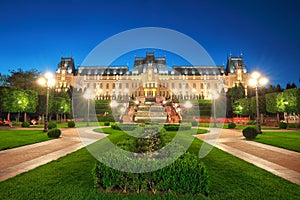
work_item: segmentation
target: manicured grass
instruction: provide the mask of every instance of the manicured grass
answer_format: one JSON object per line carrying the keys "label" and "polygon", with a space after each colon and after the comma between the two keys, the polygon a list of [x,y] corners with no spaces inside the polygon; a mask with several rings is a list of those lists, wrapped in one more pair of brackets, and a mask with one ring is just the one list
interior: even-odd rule
{"label": "manicured grass", "polygon": [[40,142],[44,141],[49,140],[47,133],[46,133],[41,130],[0,130],[0,150],[2,150],[17,147],[26,145]]}
{"label": "manicured grass", "polygon": [[[178,196],[172,193],[164,194],[149,195],[145,193],[139,194],[122,194],[117,192],[107,193],[101,190],[94,190],[93,185],[93,178],[91,172],[95,163],[95,158],[91,156],[85,148],[48,164],[0,183],[0,193],[1,199],[206,199],[202,196]],[[254,166],[220,150],[213,148],[211,152],[205,158],[201,159],[205,164],[209,171],[211,183],[209,198],[214,199],[299,199],[300,195],[300,186],[292,183]],[[199,150],[203,142],[195,138],[188,151],[198,155]],[[127,136],[121,131],[117,131],[108,137],[113,143],[117,143],[121,139]],[[192,136],[187,130],[186,134],[182,134],[181,139],[185,140]],[[106,143],[99,140],[94,146]],[[169,132],[169,134],[174,136],[177,132]]]}
{"label": "manicured grass", "polygon": [[210,132],[208,130],[199,128],[197,130],[197,134],[204,134]]}
{"label": "manicured grass", "polygon": [[263,132],[263,134],[259,134],[255,139],[252,140],[254,141],[262,143],[267,144],[278,147],[284,148],[286,149],[295,151],[300,152],[300,132]]}
{"label": "manicured grass", "polygon": [[[235,130],[236,129],[237,129],[241,130],[249,126],[254,126],[257,124],[251,125],[246,125],[236,124]],[[274,127],[262,126],[262,130],[279,130],[279,128],[278,127]],[[213,125],[213,123],[199,123],[198,126],[201,127],[212,127]],[[216,124],[217,128],[228,128],[228,123],[223,123],[225,124],[219,123]]]}
{"label": "manicured grass", "polygon": [[[93,127],[94,126],[104,126],[104,122],[89,122],[89,126]],[[86,127],[87,125],[87,123],[85,122],[75,122],[75,127],[77,128],[82,127]],[[57,128],[68,128],[68,123],[57,123]],[[38,124],[40,125],[36,125],[34,126],[32,125],[28,128],[44,128],[44,125],[42,124]]]}

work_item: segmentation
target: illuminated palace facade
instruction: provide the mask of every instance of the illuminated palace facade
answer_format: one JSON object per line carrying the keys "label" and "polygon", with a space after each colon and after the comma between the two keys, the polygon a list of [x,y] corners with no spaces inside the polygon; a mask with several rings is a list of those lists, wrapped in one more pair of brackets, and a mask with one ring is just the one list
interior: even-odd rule
{"label": "illuminated palace facade", "polygon": [[166,62],[166,57],[155,57],[154,53],[147,52],[145,57],[135,57],[133,69],[129,70],[129,66],[79,66],[76,70],[73,58],[62,58],[58,65],[56,73],[56,91],[66,90],[71,86],[77,91],[85,92],[87,90],[92,91],[96,99],[119,99],[149,97],[171,98],[184,99],[211,99],[211,92],[214,90],[220,93],[225,92],[236,83],[242,83],[245,87],[245,91],[247,91],[247,85],[250,75],[247,70],[244,62],[242,56],[234,57],[228,57],[226,66],[173,66],[169,71]]}

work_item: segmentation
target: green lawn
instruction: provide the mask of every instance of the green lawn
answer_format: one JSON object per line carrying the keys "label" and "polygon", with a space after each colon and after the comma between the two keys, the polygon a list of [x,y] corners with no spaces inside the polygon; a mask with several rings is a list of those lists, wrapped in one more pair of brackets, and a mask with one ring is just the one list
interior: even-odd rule
{"label": "green lawn", "polygon": [[0,130],[0,150],[2,150],[17,147],[35,143],[44,141],[49,140],[49,139],[46,133],[41,130]]}
{"label": "green lawn", "polygon": [[[89,126],[104,126],[104,122],[89,122]],[[85,122],[76,122],[75,125],[76,125],[75,127],[77,128],[82,127],[86,127],[87,125],[87,123]],[[66,123],[57,123],[57,128],[68,128],[68,124]],[[39,125],[32,126],[31,124],[30,128],[44,128],[44,125],[43,124],[39,124]],[[20,125],[19,125],[20,127],[22,126]]]}
{"label": "green lawn", "polygon": [[[55,161],[0,183],[0,193],[1,199],[124,199],[206,199],[202,196],[178,196],[173,193],[152,195],[144,194],[121,194],[117,192],[111,193],[107,193],[101,190],[96,191],[93,187],[93,178],[91,174],[92,169],[95,163],[95,159],[90,155],[88,151],[84,148]],[[215,148],[209,154],[209,155],[202,159],[209,171],[211,183],[209,198],[213,199],[300,199],[300,186],[289,182],[266,171]],[[195,138],[188,151],[197,154],[203,142]],[[108,137],[111,141],[115,143],[126,136],[121,131],[117,131]],[[188,131],[182,138],[183,140],[190,136],[190,132]],[[177,133],[170,132],[171,138]],[[104,143],[100,141],[93,145]]]}
{"label": "green lawn", "polygon": [[300,132],[263,132],[263,134],[259,134],[254,140],[254,141],[279,147],[295,151],[300,152]]}

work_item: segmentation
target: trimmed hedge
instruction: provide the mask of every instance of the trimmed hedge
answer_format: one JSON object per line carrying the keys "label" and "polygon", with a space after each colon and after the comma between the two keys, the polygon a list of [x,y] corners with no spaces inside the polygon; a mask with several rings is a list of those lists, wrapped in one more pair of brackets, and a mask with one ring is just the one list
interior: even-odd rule
{"label": "trimmed hedge", "polygon": [[106,116],[98,116],[97,118],[99,122],[103,122],[107,121],[111,122],[115,122],[115,120],[113,116],[114,115],[108,115]]}
{"label": "trimmed hedge", "polygon": [[279,122],[278,125],[279,128],[282,129],[287,129],[288,125],[287,123],[283,122]]}
{"label": "trimmed hedge", "polygon": [[47,134],[49,138],[59,138],[61,134],[61,130],[59,129],[55,129],[57,128],[49,130]]}
{"label": "trimmed hedge", "polygon": [[[101,162],[97,162],[93,171],[93,174],[95,178],[95,186],[104,188],[106,191],[121,190],[125,193],[131,193],[150,192],[154,193],[161,192],[167,192],[172,191],[179,194],[201,194],[208,195],[209,191],[209,179],[208,172],[205,166],[196,155],[189,153],[185,153],[174,162],[167,166],[158,170],[144,173],[134,173],[117,170],[109,167]],[[120,161],[119,155],[113,155],[108,154],[109,159],[112,160]],[[134,161],[138,165],[139,159],[135,159]],[[126,162],[121,165],[128,165]],[[156,164],[159,164],[159,159]],[[130,165],[125,167],[131,167]]]}
{"label": "trimmed hedge", "polygon": [[28,122],[24,122],[20,125],[23,127],[30,127],[30,123]]}
{"label": "trimmed hedge", "polygon": [[233,129],[237,126],[236,125],[234,122],[230,122],[228,125],[228,128]]}
{"label": "trimmed hedge", "polygon": [[104,124],[104,126],[110,126],[110,122],[109,121],[105,121]]}
{"label": "trimmed hedge", "polygon": [[191,129],[191,125],[189,124],[164,124],[164,129],[165,127],[166,131],[172,131],[185,130],[189,130]]}
{"label": "trimmed hedge", "polygon": [[71,128],[75,127],[75,122],[73,121],[69,121],[68,123],[68,127]]}
{"label": "trimmed hedge", "polygon": [[128,131],[132,131],[136,129],[137,127],[137,125],[135,124],[112,124],[111,127],[112,129],[119,130]]}
{"label": "trimmed hedge", "polygon": [[57,126],[56,122],[52,121],[51,120],[48,124],[48,129],[53,129],[57,127]]}
{"label": "trimmed hedge", "polygon": [[258,131],[256,127],[246,127],[242,132],[244,137],[247,139],[252,139],[256,138],[257,134],[258,136]]}

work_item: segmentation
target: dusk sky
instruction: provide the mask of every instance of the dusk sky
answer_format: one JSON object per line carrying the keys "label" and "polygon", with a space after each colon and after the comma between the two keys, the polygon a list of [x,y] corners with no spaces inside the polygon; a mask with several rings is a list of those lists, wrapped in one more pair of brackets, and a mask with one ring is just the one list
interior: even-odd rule
{"label": "dusk sky", "polygon": [[[239,56],[242,52],[248,71],[258,70],[270,79],[271,84],[279,83],[285,88],[287,82],[294,82],[300,88],[300,4],[298,0],[286,0],[282,1],[260,0],[249,1],[237,0],[186,0],[182,1],[168,0],[97,0],[17,0],[0,0],[0,66],[1,74],[7,74],[9,69],[23,68],[25,70],[35,68],[42,72],[49,70],[55,72],[61,57],[73,57],[77,66],[81,64],[87,55],[102,41],[120,32],[135,28],[146,27],[161,27],[176,30],[194,39],[205,48],[217,65],[226,64],[227,55]],[[167,58],[170,65],[175,63]]]}

